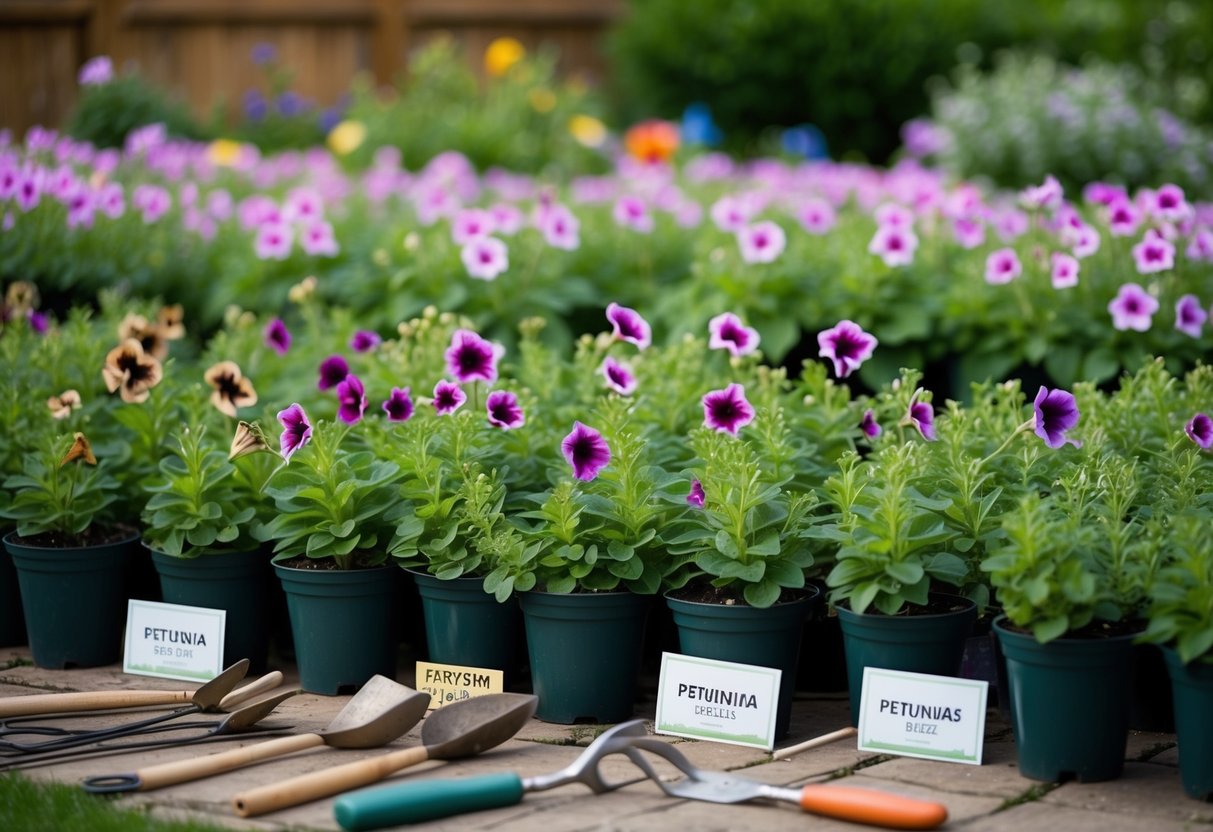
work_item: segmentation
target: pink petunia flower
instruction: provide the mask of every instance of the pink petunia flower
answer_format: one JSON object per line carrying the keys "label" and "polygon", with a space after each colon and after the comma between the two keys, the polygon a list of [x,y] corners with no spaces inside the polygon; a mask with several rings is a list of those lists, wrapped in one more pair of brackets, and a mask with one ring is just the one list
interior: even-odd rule
{"label": "pink petunia flower", "polygon": [[756,351],[759,345],[760,337],[756,330],[745,326],[737,315],[728,312],[712,317],[708,326],[710,335],[709,342],[709,349],[725,349],[735,356],[749,355]]}
{"label": "pink petunia flower", "polygon": [[995,251],[988,255],[985,267],[985,279],[987,283],[994,285],[1000,285],[1008,283],[1021,275],[1022,271],[1022,266],[1015,250],[1011,248],[1004,248]]}
{"label": "pink petunia flower", "polygon": [[1058,289],[1070,288],[1078,284],[1079,262],[1075,257],[1059,252],[1054,252],[1051,256],[1051,280],[1053,288]]}
{"label": "pink petunia flower", "polygon": [[1208,314],[1203,307],[1198,297],[1192,294],[1185,294],[1176,302],[1176,319],[1175,328],[1193,338],[1201,338],[1203,327],[1208,318]]}
{"label": "pink petunia flower", "polygon": [[469,275],[473,278],[487,281],[492,280],[507,270],[509,265],[507,245],[501,240],[490,236],[485,236],[472,239],[461,250],[461,259]]}
{"label": "pink petunia flower", "polygon": [[842,320],[833,327],[818,334],[819,356],[830,359],[833,363],[836,377],[845,378],[858,369],[873,353],[878,343],[877,339],[850,320]]}
{"label": "pink petunia flower", "polygon": [[918,246],[918,239],[912,230],[885,226],[879,226],[868,247],[869,253],[880,256],[887,266],[894,267],[909,265],[913,262],[915,252]]}
{"label": "pink petunia flower", "polygon": [[1128,283],[1121,286],[1116,296],[1108,305],[1108,310],[1112,316],[1114,329],[1121,330],[1148,331],[1152,324],[1152,315],[1159,309],[1159,302],[1138,284]]}
{"label": "pink petunia flower", "polygon": [[1155,273],[1171,269],[1174,264],[1175,246],[1154,229],[1149,229],[1143,239],[1133,247],[1132,251],[1138,273],[1143,274]]}
{"label": "pink petunia flower", "polygon": [[647,321],[635,310],[613,302],[608,305],[606,312],[607,319],[612,325],[614,338],[633,344],[640,350],[645,350],[650,346],[652,341],[651,328]]}
{"label": "pink petunia flower", "polygon": [[259,227],[254,243],[254,249],[257,257],[263,260],[285,260],[290,254],[293,243],[293,232],[288,225],[273,223],[268,223]]}
{"label": "pink petunia flower", "polygon": [[786,234],[780,226],[770,221],[763,221],[745,227],[736,233],[742,258],[746,263],[770,263],[779,257],[786,245]]}
{"label": "pink petunia flower", "polygon": [[450,415],[459,409],[466,401],[466,395],[458,385],[446,380],[440,380],[435,386],[433,392],[433,404],[438,415]]}
{"label": "pink petunia flower", "polygon": [[754,409],[745,397],[743,385],[732,383],[722,390],[715,390],[708,393],[702,399],[706,426],[720,432],[726,432],[735,436],[739,429],[751,423],[756,415]]}
{"label": "pink petunia flower", "polygon": [[637,389],[638,381],[629,366],[625,363],[619,361],[607,355],[600,369],[608,387],[621,395],[630,395]]}

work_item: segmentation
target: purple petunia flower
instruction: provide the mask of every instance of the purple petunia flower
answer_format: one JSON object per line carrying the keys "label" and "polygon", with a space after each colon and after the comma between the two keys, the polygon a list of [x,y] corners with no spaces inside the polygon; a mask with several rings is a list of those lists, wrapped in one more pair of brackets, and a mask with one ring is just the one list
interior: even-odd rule
{"label": "purple petunia flower", "polygon": [[891,226],[879,226],[868,247],[869,253],[880,256],[887,266],[892,267],[908,265],[913,262],[915,252],[918,245],[918,238],[911,229]]}
{"label": "purple petunia flower", "polygon": [[486,403],[489,424],[507,430],[521,427],[525,422],[525,414],[518,402],[517,397],[513,392],[505,391],[494,391],[488,395]]}
{"label": "purple petunia flower", "polygon": [[294,403],[287,408],[278,412],[277,418],[283,428],[280,438],[281,455],[288,462],[292,455],[310,441],[312,434],[312,427],[305,412],[300,404]]}
{"label": "purple petunia flower", "polygon": [[333,388],[346,379],[350,372],[349,363],[340,355],[332,355],[322,361],[318,369],[319,378],[316,389],[325,390]]}
{"label": "purple petunia flower", "polygon": [[449,415],[458,410],[466,402],[466,395],[457,384],[441,379],[435,386],[433,392],[433,404],[438,415]]}
{"label": "purple petunia flower", "polygon": [[284,322],[278,318],[273,318],[266,326],[263,331],[264,343],[280,355],[284,355],[289,351],[292,339],[291,335]]}
{"label": "purple petunia flower", "polygon": [[1126,198],[1121,198],[1111,203],[1108,208],[1108,224],[1110,233],[1116,237],[1131,236],[1136,233],[1142,218],[1140,213],[1134,205]]}
{"label": "purple petunia flower", "polygon": [[113,78],[113,64],[110,57],[102,55],[91,58],[82,66],[78,74],[78,83],[82,86],[97,86],[109,83]]}
{"label": "purple petunia flower", "polygon": [[580,244],[579,229],[580,225],[578,219],[563,205],[557,204],[551,206],[545,211],[539,224],[548,246],[565,250],[576,250]]}
{"label": "purple petunia flower", "polygon": [[604,361],[600,369],[606,381],[607,386],[621,395],[631,395],[637,388],[638,382],[628,365],[609,356]]}
{"label": "purple petunia flower", "polygon": [[[318,255],[334,257],[339,253],[340,249],[335,237],[332,225],[323,219],[319,219],[305,225],[302,229],[300,239],[301,247],[306,254],[314,256]],[[262,239],[259,233],[258,240]]]}
{"label": "purple petunia flower", "polygon": [[1061,203],[1063,195],[1063,190],[1057,179],[1048,173],[1040,186],[1030,186],[1021,191],[1019,196],[1021,205],[1030,209],[1052,209],[1058,207]]}
{"label": "purple petunia flower", "polygon": [[721,432],[727,432],[735,436],[739,429],[754,421],[755,410],[745,397],[743,385],[731,383],[725,389],[708,392],[702,399],[706,426]]}
{"label": "purple petunia flower", "polygon": [[509,268],[508,247],[502,240],[489,236],[482,236],[470,240],[461,250],[461,259],[468,273],[472,278],[489,281],[494,279]]}
{"label": "purple petunia flower", "polygon": [[829,232],[836,223],[836,213],[834,207],[824,199],[812,198],[805,201],[797,211],[797,218],[804,229],[811,234],[823,235]]}
{"label": "purple petunia flower", "polygon": [[1168,183],[1163,185],[1155,192],[1151,212],[1158,218],[1168,222],[1176,222],[1185,218],[1189,213],[1191,209],[1186,200],[1183,190],[1175,184]]}
{"label": "purple petunia flower", "polygon": [[358,353],[363,353],[368,352],[374,349],[382,342],[382,338],[378,333],[368,330],[357,330],[351,338],[349,345],[352,350]]}
{"label": "purple petunia flower", "polygon": [[1092,227],[1088,225],[1084,225],[1068,235],[1071,245],[1071,250],[1076,258],[1087,258],[1098,252],[1101,244],[1101,238],[1098,232]]}
{"label": "purple petunia flower", "polygon": [[868,439],[874,439],[879,437],[882,433],[882,426],[877,422],[874,412],[870,409],[866,409],[860,425],[862,431]]}
{"label": "purple petunia flower", "polygon": [[1076,447],[1081,447],[1080,441],[1065,437],[1065,433],[1077,424],[1080,414],[1074,396],[1066,391],[1058,389],[1050,390],[1042,385],[1034,401],[1034,429],[1036,434],[1041,437],[1050,448],[1060,448],[1068,442]]}
{"label": "purple petunia flower", "polygon": [[1051,256],[1051,280],[1053,288],[1058,289],[1070,288],[1078,284],[1079,262],[1075,257],[1059,252],[1054,252]]}
{"label": "purple petunia flower", "polygon": [[389,421],[394,422],[404,422],[409,420],[414,412],[414,404],[411,398],[409,387],[401,388],[393,387],[388,399],[383,402],[382,407],[386,414]]}
{"label": "purple petunia flower", "polygon": [[473,331],[460,329],[453,334],[451,344],[445,353],[448,370],[460,383],[483,381],[490,384],[497,379],[497,362],[504,353],[504,348],[498,344],[485,340]]}
{"label": "purple petunia flower", "polygon": [[1213,445],[1213,419],[1203,412],[1197,412],[1185,426],[1185,434],[1203,450],[1209,450]]}
{"label": "purple petunia flower", "polygon": [[364,385],[356,375],[350,372],[336,387],[336,396],[339,404],[338,413],[339,418],[348,424],[354,424],[361,420],[367,404]]}
{"label": "purple petunia flower", "polygon": [[651,329],[647,321],[634,310],[612,302],[607,306],[606,315],[608,321],[612,324],[614,338],[634,344],[639,350],[645,350],[651,343]]}
{"label": "purple petunia flower", "polygon": [[834,327],[818,334],[819,356],[832,360],[837,378],[845,378],[859,368],[864,361],[871,357],[878,343],[877,339],[850,320],[842,320]]}
{"label": "purple petunia flower", "polygon": [[34,333],[41,335],[46,333],[49,327],[49,319],[46,314],[35,310],[30,310],[27,315],[30,328]]}
{"label": "purple petunia flower", "polygon": [[744,227],[736,233],[742,259],[747,263],[770,263],[779,257],[786,245],[786,234],[780,226],[770,221],[763,221]]}
{"label": "purple petunia flower", "polygon": [[1208,318],[1208,314],[1202,306],[1198,297],[1192,294],[1186,294],[1179,299],[1176,304],[1176,329],[1194,338],[1201,338],[1203,326]]}
{"label": "purple petunia flower", "polygon": [[760,337],[755,329],[744,326],[740,318],[733,313],[724,313],[711,319],[709,323],[710,340],[708,345],[712,349],[726,349],[736,356],[751,354],[757,350]]}
{"label": "purple petunia flower", "polygon": [[906,415],[901,423],[914,427],[926,441],[932,441],[936,439],[934,424],[934,412],[931,403],[919,401],[920,389],[914,393]]}
{"label": "purple petunia flower", "polygon": [[623,196],[614,203],[613,216],[616,225],[641,233],[650,233],[654,227],[654,220],[645,201],[639,197],[631,196]]}
{"label": "purple petunia flower", "polygon": [[693,479],[691,485],[690,491],[685,499],[690,506],[697,508],[703,508],[705,503],[706,495],[701,482],[697,479]]}
{"label": "purple petunia flower", "polygon": [[586,481],[593,480],[610,461],[611,455],[608,444],[599,432],[585,425],[579,421],[575,421],[573,429],[563,440],[561,447],[563,455],[573,469],[574,478]]}
{"label": "purple petunia flower", "polygon": [[284,260],[289,256],[293,243],[293,232],[291,228],[283,223],[264,223],[258,229],[254,244],[255,253],[259,259],[266,260],[270,259],[279,260]]}
{"label": "purple petunia flower", "polygon": [[1003,248],[993,252],[987,257],[985,269],[985,279],[987,283],[994,285],[1008,284],[1022,273],[1022,266],[1015,250],[1011,248]]}
{"label": "purple petunia flower", "polygon": [[1159,309],[1159,302],[1137,283],[1128,283],[1121,286],[1116,296],[1108,305],[1108,310],[1113,317],[1113,327],[1118,330],[1133,330],[1141,332],[1148,331],[1152,324],[1152,315]]}
{"label": "purple petunia flower", "polygon": [[1142,241],[1131,248],[1138,274],[1145,274],[1154,273],[1171,269],[1174,265],[1175,246],[1168,240],[1163,237],[1154,229],[1149,229]]}

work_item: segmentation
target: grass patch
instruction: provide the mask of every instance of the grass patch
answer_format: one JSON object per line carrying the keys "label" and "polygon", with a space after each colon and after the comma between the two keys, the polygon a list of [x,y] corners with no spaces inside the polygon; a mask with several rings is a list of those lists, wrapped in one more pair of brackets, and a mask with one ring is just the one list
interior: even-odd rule
{"label": "grass patch", "polygon": [[229,828],[201,822],[160,820],[152,818],[145,810],[122,808],[114,805],[113,799],[89,794],[78,787],[63,784],[35,782],[14,773],[0,774],[0,828],[9,832],[61,832],[65,830],[87,830],[91,832],[231,832]]}
{"label": "grass patch", "polygon": [[1023,793],[1013,798],[1008,798],[994,811],[994,815],[1014,807],[1039,800],[1053,790],[1062,785],[1058,783],[1041,783],[1032,786]]}

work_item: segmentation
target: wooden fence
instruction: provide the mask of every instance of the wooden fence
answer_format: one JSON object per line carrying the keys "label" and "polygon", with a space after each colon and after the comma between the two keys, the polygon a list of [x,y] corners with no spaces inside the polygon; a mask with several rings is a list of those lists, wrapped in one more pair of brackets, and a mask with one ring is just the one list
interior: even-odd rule
{"label": "wooden fence", "polygon": [[261,70],[252,61],[253,46],[264,42],[274,46],[279,61],[294,73],[294,90],[325,107],[335,102],[358,73],[367,72],[380,84],[390,83],[405,66],[410,49],[445,31],[464,45],[469,59],[477,60],[492,38],[510,34],[532,49],[547,42],[560,48],[562,69],[584,75],[591,82],[602,77],[604,63],[598,42],[606,27],[623,12],[624,0],[0,0],[0,126],[20,135],[32,124],[61,125],[75,101],[78,69],[90,56],[109,55],[120,72],[130,67],[187,103],[198,116],[209,115],[218,102],[237,107],[246,90],[261,85]]}

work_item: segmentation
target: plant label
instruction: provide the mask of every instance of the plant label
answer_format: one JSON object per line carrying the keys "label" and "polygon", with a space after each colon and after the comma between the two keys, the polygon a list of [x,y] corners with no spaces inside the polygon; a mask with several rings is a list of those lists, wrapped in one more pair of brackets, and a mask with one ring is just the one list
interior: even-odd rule
{"label": "plant label", "polygon": [[864,671],[858,731],[858,750],[942,761],[981,765],[989,682],[867,667]]}
{"label": "plant label", "polygon": [[483,695],[504,692],[504,672],[499,670],[442,664],[418,661],[416,665],[415,689],[430,694],[429,710],[436,709],[445,705]]}
{"label": "plant label", "polygon": [[123,672],[132,674],[190,681],[209,681],[221,672],[227,611],[130,599],[126,627]]}
{"label": "plant label", "polygon": [[660,674],[655,729],[657,733],[714,741],[768,750],[773,749],[778,696],[782,671],[773,668],[754,666],[663,652]]}

